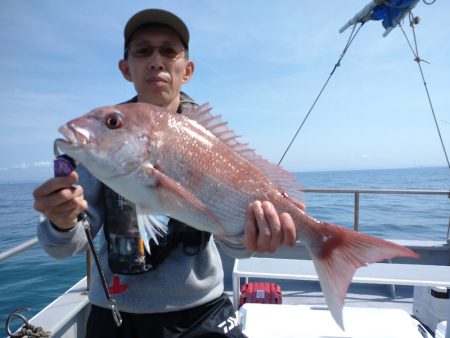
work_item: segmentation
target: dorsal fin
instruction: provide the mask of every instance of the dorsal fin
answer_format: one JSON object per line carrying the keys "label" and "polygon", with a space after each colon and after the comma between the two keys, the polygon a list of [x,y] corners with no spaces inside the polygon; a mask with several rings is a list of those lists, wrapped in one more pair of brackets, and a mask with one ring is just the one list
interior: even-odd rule
{"label": "dorsal fin", "polygon": [[256,166],[262,171],[275,183],[284,191],[298,200],[303,201],[303,186],[297,182],[297,177],[279,166],[269,162],[259,155],[246,144],[241,143],[237,140],[240,136],[236,135],[232,129],[228,128],[228,123],[222,120],[220,115],[213,115],[211,112],[212,108],[206,103],[202,105],[183,110],[183,115],[197,122],[216,136],[220,140],[240,155]]}

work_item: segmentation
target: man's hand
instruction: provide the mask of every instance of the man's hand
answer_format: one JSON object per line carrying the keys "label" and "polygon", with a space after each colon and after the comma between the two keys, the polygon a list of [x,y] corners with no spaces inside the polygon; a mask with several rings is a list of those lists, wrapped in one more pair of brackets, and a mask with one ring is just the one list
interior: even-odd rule
{"label": "man's hand", "polygon": [[274,253],[280,245],[289,246],[293,246],[297,238],[297,229],[290,214],[286,213],[279,214],[271,202],[267,201],[255,201],[248,206],[246,213],[244,228],[244,244],[247,250],[251,252],[267,252]]}
{"label": "man's hand", "polygon": [[35,200],[34,204],[34,208],[43,214],[58,228],[62,230],[67,230],[72,228],[77,222],[77,215],[81,212],[87,209],[87,203],[84,198],[82,186],[73,187],[78,180],[78,176],[76,172],[72,172],[68,177],[56,177],[50,179],[34,190],[33,195]]}

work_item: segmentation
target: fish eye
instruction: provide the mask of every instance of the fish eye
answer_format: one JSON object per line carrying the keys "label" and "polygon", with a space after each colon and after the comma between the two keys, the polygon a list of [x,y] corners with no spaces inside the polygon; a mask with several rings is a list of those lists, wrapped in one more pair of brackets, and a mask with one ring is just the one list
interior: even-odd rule
{"label": "fish eye", "polygon": [[121,127],[122,125],[122,116],[116,113],[114,113],[107,115],[105,118],[105,122],[106,126],[110,129],[116,129]]}

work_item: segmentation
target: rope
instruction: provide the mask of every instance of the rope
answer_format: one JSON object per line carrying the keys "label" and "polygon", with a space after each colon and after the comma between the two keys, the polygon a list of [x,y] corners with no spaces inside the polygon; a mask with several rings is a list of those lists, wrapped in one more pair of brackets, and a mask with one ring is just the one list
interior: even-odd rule
{"label": "rope", "polygon": [[311,106],[305,117],[301,123],[280,159],[277,165],[280,165],[289,150],[296,138],[315,106],[329,82],[331,78],[336,70],[341,64],[341,62],[351,44],[364,23],[361,23],[358,29],[356,31],[356,25],[357,24],[353,25],[353,29],[345,46],[345,47],[333,69],[329,75],[328,78]]}
{"label": "rope", "polygon": [[[6,322],[6,333],[8,337],[21,338],[30,337],[28,338],[37,337],[46,338],[50,337],[51,332],[47,331],[43,331],[42,327],[37,327],[29,323],[26,317],[19,313],[19,311],[24,310],[29,311],[31,308],[19,308],[14,311],[8,315]],[[21,328],[14,333],[10,329],[10,322],[13,317],[16,317],[22,320],[24,324]]]}
{"label": "rope", "polygon": [[421,61],[428,63],[427,61],[420,58],[419,56],[417,40],[414,27],[418,22],[417,17],[416,19],[410,11],[409,18],[410,24],[414,40],[414,48],[408,38],[408,37],[401,24],[399,24],[400,27],[411,50],[415,58],[413,60],[417,62],[422,79],[428,100],[430,108],[435,124],[438,134],[443,151],[446,159],[449,170],[450,170],[450,163],[445,146],[441,133],[432,102],[431,98],[425,78],[421,65]]}

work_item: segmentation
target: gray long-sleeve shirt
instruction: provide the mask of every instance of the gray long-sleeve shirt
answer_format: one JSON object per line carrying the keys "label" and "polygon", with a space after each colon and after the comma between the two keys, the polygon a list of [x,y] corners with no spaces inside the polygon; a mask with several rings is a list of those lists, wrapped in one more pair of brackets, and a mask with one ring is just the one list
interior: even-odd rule
{"label": "gray long-sleeve shirt", "polygon": [[[251,255],[241,246],[237,247],[227,242],[209,240],[205,249],[201,250],[195,255],[186,255],[180,246],[173,250],[165,260],[154,270],[138,275],[115,275],[120,277],[120,283],[127,286],[125,291],[113,295],[119,310],[132,313],[154,313],[175,311],[194,307],[208,302],[220,296],[223,291],[223,269],[216,243],[229,255],[233,257],[247,257]],[[96,241],[99,257],[108,285],[112,284],[114,274],[108,267],[108,244],[101,229],[105,219],[104,190],[102,183],[93,177],[84,167],[80,166],[77,170],[79,177],[79,184],[84,188],[84,195],[89,205],[87,213],[89,215],[92,235],[99,237]],[[81,222],[68,232],[62,232],[55,229],[47,219],[38,225],[37,233],[40,243],[49,255],[61,259],[85,251],[88,246],[88,242]],[[101,281],[96,268],[92,266],[91,270],[92,274],[89,296],[90,302],[101,307],[108,307],[109,305],[102,288]]]}

